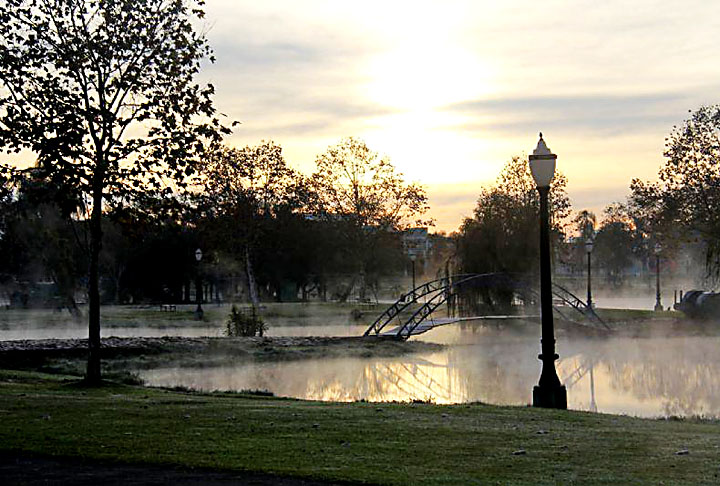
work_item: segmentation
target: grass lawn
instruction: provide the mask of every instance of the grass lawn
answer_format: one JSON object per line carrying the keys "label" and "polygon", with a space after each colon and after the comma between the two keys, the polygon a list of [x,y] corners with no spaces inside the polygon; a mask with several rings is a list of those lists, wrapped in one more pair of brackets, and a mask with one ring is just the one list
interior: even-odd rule
{"label": "grass lawn", "polygon": [[615,321],[646,321],[676,319],[682,319],[685,315],[676,311],[659,311],[635,309],[623,309],[599,308],[595,310],[599,316],[605,320],[610,322]]}
{"label": "grass lawn", "polygon": [[720,484],[720,426],[719,422],[647,420],[598,414],[476,404],[447,406],[420,404],[325,403],[230,394],[203,394],[115,385],[94,389],[79,387],[73,378],[27,372],[0,371],[0,449],[96,459],[253,471],[321,479],[399,485],[471,484],[534,485],[646,485]]}

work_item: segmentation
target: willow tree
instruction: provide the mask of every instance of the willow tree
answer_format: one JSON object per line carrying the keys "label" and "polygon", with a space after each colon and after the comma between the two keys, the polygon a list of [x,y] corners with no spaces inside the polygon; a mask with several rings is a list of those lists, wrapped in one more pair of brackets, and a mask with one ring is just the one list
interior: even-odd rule
{"label": "willow tree", "polygon": [[99,255],[101,250],[103,209],[136,191],[167,195],[185,183],[206,144],[218,140],[229,130],[219,122],[211,97],[214,90],[212,85],[200,85],[195,80],[204,59],[214,60],[206,38],[195,27],[203,16],[202,1],[163,0],[8,0],[0,3],[0,144],[7,152],[27,150],[35,155],[37,168],[52,177],[58,176],[86,199],[89,217],[89,355],[86,379],[94,383],[100,380],[100,338]]}
{"label": "willow tree", "polygon": [[[482,189],[477,201],[473,217],[464,219],[456,238],[459,269],[461,273],[494,273],[527,274],[539,271],[537,221],[540,203],[538,193],[526,159],[516,156],[507,162],[494,185]],[[556,246],[563,238],[563,222],[570,214],[570,204],[566,191],[567,178],[557,171],[550,187],[550,211],[552,239]],[[509,306],[512,295],[506,288],[496,292],[485,291],[484,301],[504,308]]]}

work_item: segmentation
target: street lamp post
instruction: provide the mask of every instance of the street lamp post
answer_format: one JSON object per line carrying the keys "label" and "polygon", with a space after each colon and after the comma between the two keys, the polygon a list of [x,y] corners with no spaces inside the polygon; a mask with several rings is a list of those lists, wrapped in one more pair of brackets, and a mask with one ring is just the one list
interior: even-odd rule
{"label": "street lamp post", "polygon": [[593,305],[592,299],[591,284],[591,255],[593,248],[594,243],[592,238],[590,236],[585,243],[585,247],[587,254],[587,307],[592,309]]}
{"label": "street lamp post", "polygon": [[197,263],[196,280],[196,296],[197,306],[195,312],[195,316],[196,320],[202,320],[204,313],[201,304],[203,298],[202,285],[202,281],[200,271],[200,264],[203,255],[202,250],[198,248],[195,252],[195,258]]}
{"label": "street lamp post", "polygon": [[656,301],[654,311],[658,312],[663,310],[661,301],[660,278],[660,255],[662,250],[662,246],[658,241],[654,248],[654,253],[656,257]]}
{"label": "street lamp post", "polygon": [[415,295],[414,290],[416,286],[416,276],[415,269],[416,255],[414,254],[410,254],[410,257],[412,269],[412,282],[413,296],[413,300],[415,299]]}
{"label": "street lamp post", "polygon": [[550,187],[550,183],[554,175],[557,156],[550,151],[540,133],[540,137],[537,147],[529,157],[529,165],[540,196],[540,266],[541,288],[541,353],[538,357],[542,362],[542,370],[538,385],[533,388],[533,406],[546,408],[567,409],[567,394],[566,389],[560,382],[555,367],[555,362],[559,357],[555,352],[554,324],[553,320],[550,253],[549,217],[548,198]]}

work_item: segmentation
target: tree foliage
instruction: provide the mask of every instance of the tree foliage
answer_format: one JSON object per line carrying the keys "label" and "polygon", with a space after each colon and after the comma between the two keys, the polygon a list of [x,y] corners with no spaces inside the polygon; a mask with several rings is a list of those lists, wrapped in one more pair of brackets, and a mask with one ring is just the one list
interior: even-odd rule
{"label": "tree foliage", "polygon": [[595,263],[604,269],[611,284],[618,286],[623,283],[625,274],[628,268],[632,266],[637,247],[637,241],[630,221],[626,216],[622,205],[612,204],[604,209],[604,217],[597,232],[593,250]]}
{"label": "tree foliage", "polygon": [[720,277],[720,106],[702,106],[698,110],[690,112],[690,117],[680,126],[674,127],[666,141],[665,154],[666,162],[659,172],[659,180],[656,184],[634,179],[631,184],[631,194],[629,201],[631,212],[640,222],[645,234],[662,243],[668,249],[681,245],[690,238],[702,241],[705,245],[707,271],[711,277]]}
{"label": "tree foliage", "polygon": [[576,215],[573,221],[576,230],[582,240],[585,241],[594,237],[596,222],[596,217],[593,212],[586,210],[581,210]]}
{"label": "tree foliage", "polygon": [[128,0],[9,0],[0,6],[0,145],[10,152],[29,148],[37,157],[37,168],[87,198],[91,210],[90,229],[89,301],[90,354],[87,379],[94,382],[100,380],[99,258],[102,236],[101,224],[103,205],[115,203],[134,191],[168,194],[176,187],[185,184],[207,142],[216,141],[229,130],[217,119],[211,97],[214,90],[211,85],[201,86],[194,81],[203,60],[212,55],[206,40],[194,27],[196,20],[203,17],[202,2],[179,0],[150,0],[139,2]]}
{"label": "tree foliage", "polygon": [[[494,186],[483,189],[479,196],[473,217],[464,219],[458,238],[458,248],[461,270],[465,272],[480,273],[491,272],[516,272],[523,273],[536,271],[538,263],[538,224],[539,196],[526,161],[516,156],[505,165]],[[567,181],[564,175],[557,172],[551,185],[550,196],[551,225],[555,241],[560,241],[563,233],[563,220],[569,215],[570,205],[565,189]]]}
{"label": "tree foliage", "polygon": [[[473,217],[465,219],[457,236],[457,254],[460,273],[492,273],[497,272],[526,275],[537,272],[539,267],[539,195],[526,160],[515,156],[505,165],[494,186],[483,189],[479,196]],[[565,189],[567,180],[564,175],[556,173],[550,188],[550,205],[552,238],[557,243],[562,242],[563,220],[569,215],[570,205]],[[483,290],[483,299],[486,304],[505,310],[509,306],[513,294],[512,289]],[[475,305],[472,301],[464,305]],[[470,296],[470,300],[474,300],[476,296]]]}
{"label": "tree foliage", "polygon": [[419,218],[429,209],[425,189],[414,183],[406,183],[403,177],[387,159],[370,150],[362,140],[351,137],[342,140],[338,145],[329,147],[327,151],[316,158],[316,170],[311,179],[311,187],[317,195],[314,213],[344,219],[359,227],[369,227],[398,230],[414,225],[420,226],[429,224]]}
{"label": "tree foliage", "polygon": [[423,220],[422,216],[429,208],[425,189],[418,184],[405,182],[404,178],[387,159],[370,150],[362,140],[350,136],[317,157],[316,168],[309,181],[314,197],[309,200],[309,212],[332,226],[334,234],[338,237],[337,244],[343,253],[340,260],[355,277],[348,289],[357,283],[363,299],[367,287],[374,288],[380,275],[402,268],[403,256],[399,232],[413,226],[426,226],[433,223],[429,220]]}
{"label": "tree foliage", "polygon": [[[39,177],[35,168],[14,175],[5,188],[5,197],[2,201],[2,232],[0,238],[0,251],[3,255],[0,268],[7,291],[16,297],[10,299],[14,304],[52,306],[58,309],[66,308],[76,317],[80,316],[75,297],[86,263],[86,255],[82,253],[81,236],[83,232],[82,225],[75,224],[70,217],[78,202],[63,188],[58,187]],[[34,299],[31,294],[41,286],[50,282],[53,288],[52,294],[43,294]]]}
{"label": "tree foliage", "polygon": [[289,167],[282,154],[282,148],[273,142],[262,142],[258,145],[239,149],[217,146],[202,166],[200,191],[198,196],[200,243],[242,262],[253,303],[259,303],[257,279],[274,287],[275,294],[279,295],[284,278],[291,278],[303,286],[311,250],[303,246],[306,224],[303,215],[306,205],[307,191],[304,177]]}
{"label": "tree foliage", "polygon": [[241,149],[218,146],[209,152],[200,170],[201,177],[199,182],[201,206],[208,214],[237,211],[244,207],[252,213],[264,213],[273,214],[284,209],[297,210],[303,208],[305,192],[305,181],[301,175],[288,166],[282,154],[281,146],[271,141],[263,142],[256,146],[247,146]]}

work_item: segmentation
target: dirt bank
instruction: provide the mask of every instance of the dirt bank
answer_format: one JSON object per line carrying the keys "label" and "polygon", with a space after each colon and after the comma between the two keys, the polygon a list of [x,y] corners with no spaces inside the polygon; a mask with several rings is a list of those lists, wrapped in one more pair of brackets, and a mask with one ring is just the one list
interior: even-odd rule
{"label": "dirt bank", "polygon": [[[327,357],[366,357],[371,356],[388,357],[417,352],[438,351],[442,346],[430,343],[389,339],[350,337],[262,337],[240,338],[214,337],[131,337],[127,338],[109,337],[103,339],[101,344],[103,363],[106,371],[154,368],[168,362],[190,366],[213,366],[224,362],[250,360],[258,361],[287,360]],[[11,369],[34,369],[81,375],[87,355],[87,341],[82,339],[47,339],[36,340],[0,341],[0,367]]]}

